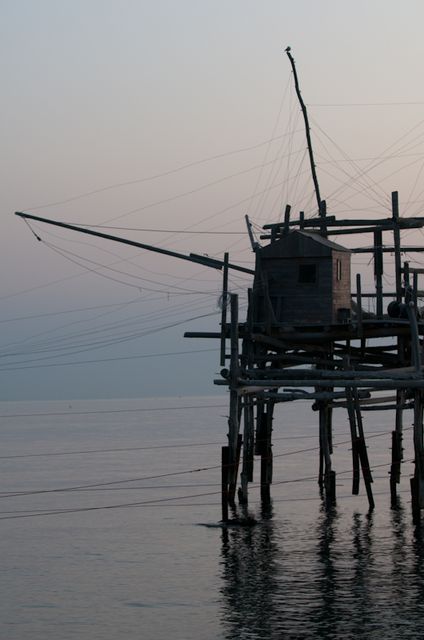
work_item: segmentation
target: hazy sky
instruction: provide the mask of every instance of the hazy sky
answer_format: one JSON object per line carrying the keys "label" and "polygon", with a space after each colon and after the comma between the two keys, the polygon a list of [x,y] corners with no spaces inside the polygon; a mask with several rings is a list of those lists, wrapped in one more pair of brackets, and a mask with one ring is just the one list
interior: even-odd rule
{"label": "hazy sky", "polygon": [[[399,190],[403,215],[424,213],[424,88],[422,82],[424,5],[421,0],[358,0],[354,3],[343,0],[262,0],[0,0],[1,94],[1,278],[0,399],[27,399],[207,394],[215,391],[211,381],[219,370],[216,342],[183,340],[184,330],[217,330],[220,272],[39,225],[33,227],[42,242],[12,212],[20,210],[73,223],[125,227],[115,233],[182,252],[194,251],[221,257],[229,249],[232,261],[248,265],[253,261],[243,219],[247,212],[256,226],[277,220],[286,203],[313,216],[315,212],[312,188],[305,156],[304,134],[285,47],[291,45],[310,115],[322,193],[331,214],[376,216],[389,214],[391,190]],[[243,296],[250,278],[234,274],[230,288]]]}

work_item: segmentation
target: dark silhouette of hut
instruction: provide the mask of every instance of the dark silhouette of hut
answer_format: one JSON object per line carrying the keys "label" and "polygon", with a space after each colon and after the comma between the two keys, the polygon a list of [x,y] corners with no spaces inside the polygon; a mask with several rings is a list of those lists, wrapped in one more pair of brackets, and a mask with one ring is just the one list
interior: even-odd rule
{"label": "dark silhouette of hut", "polygon": [[267,245],[256,250],[256,264],[253,294],[254,321],[275,324],[280,323],[292,325],[300,324],[334,324],[347,321],[350,317],[351,297],[350,251],[318,234],[301,230],[293,230]]}

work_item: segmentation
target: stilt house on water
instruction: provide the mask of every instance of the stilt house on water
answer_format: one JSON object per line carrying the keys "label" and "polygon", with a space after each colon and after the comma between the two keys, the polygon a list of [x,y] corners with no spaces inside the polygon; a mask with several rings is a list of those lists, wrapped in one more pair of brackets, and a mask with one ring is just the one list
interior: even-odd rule
{"label": "stilt house on water", "polygon": [[273,323],[295,324],[302,323],[334,323],[348,320],[350,316],[351,297],[350,280],[350,250],[330,241],[319,234],[309,233],[302,230],[294,230],[284,233],[280,239],[272,239],[270,244],[256,250],[256,264],[253,288],[254,296],[255,322],[260,322],[270,317]]}
{"label": "stilt house on water", "polygon": [[[413,410],[415,470],[411,485],[413,515],[416,519],[424,507],[424,440],[423,436],[424,384],[422,357],[424,326],[417,304],[419,294],[418,277],[424,270],[402,262],[401,230],[424,228],[424,217],[404,218],[399,215],[398,194],[393,191],[391,216],[381,219],[338,220],[327,213],[325,201],[321,199],[314,163],[306,109],[301,97],[293,58],[287,49],[293,70],[296,89],[304,116],[311,167],[317,200],[318,216],[306,219],[301,213],[296,221],[290,218],[290,206],[286,207],[284,221],[265,225],[260,240],[268,242],[262,247],[255,241],[248,218],[247,227],[256,261],[254,270],[230,263],[227,253],[222,261],[194,254],[186,255],[26,213],[16,213],[22,218],[46,223],[203,264],[223,271],[222,314],[220,332],[187,332],[186,337],[219,339],[221,346],[221,377],[214,382],[229,388],[228,443],[222,447],[222,519],[226,521],[238,495],[239,502],[246,504],[256,455],[260,458],[260,481],[262,502],[269,502],[272,479],[272,423],[275,404],[309,399],[317,417],[319,436],[319,461],[318,482],[328,506],[336,501],[336,476],[333,466],[332,416],[335,408],[347,411],[350,426],[353,472],[352,493],[357,494],[362,473],[370,508],[374,507],[372,480],[362,421],[362,410],[378,409],[392,411],[390,489],[392,501],[396,505],[402,458],[403,416],[405,410]],[[247,317],[239,321],[238,296],[228,291],[228,273],[231,268],[253,275],[252,287],[248,291]],[[370,254],[374,267],[375,292],[362,293],[361,274],[357,274],[351,290],[351,256],[358,253]],[[359,245],[349,249],[330,241],[333,236],[351,235],[373,239],[372,246]],[[383,289],[384,259],[388,254],[394,260],[395,288],[388,291]],[[375,299],[375,314],[363,312],[363,300]],[[408,254],[423,252],[424,246],[408,246]]]}

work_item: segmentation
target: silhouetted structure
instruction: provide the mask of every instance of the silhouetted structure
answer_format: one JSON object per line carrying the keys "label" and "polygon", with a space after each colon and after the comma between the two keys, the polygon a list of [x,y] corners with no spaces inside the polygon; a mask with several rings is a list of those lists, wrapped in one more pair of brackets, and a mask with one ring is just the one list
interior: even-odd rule
{"label": "silhouetted structure", "polygon": [[[424,326],[418,307],[418,277],[424,270],[402,262],[402,255],[424,251],[422,246],[401,247],[401,230],[424,227],[424,217],[403,218],[399,215],[398,194],[393,191],[391,216],[381,219],[338,220],[327,213],[326,203],[321,199],[315,168],[306,109],[301,97],[294,61],[288,49],[298,95],[304,117],[311,168],[317,200],[317,217],[307,220],[301,212],[296,220],[290,220],[290,206],[286,205],[284,222],[264,225],[264,247],[255,241],[248,221],[248,230],[256,260],[255,271],[230,263],[227,253],[223,261],[193,254],[185,255],[88,229],[23,213],[16,214],[27,220],[35,220],[191,261],[223,270],[222,315],[220,333],[188,332],[186,337],[220,338],[222,377],[214,383],[229,387],[230,396],[228,444],[222,448],[222,519],[228,520],[228,505],[235,505],[240,459],[241,465],[239,500],[246,505],[248,499],[248,485],[253,479],[254,457],[260,457],[262,498],[265,504],[269,501],[272,478],[272,424],[275,403],[309,399],[319,418],[319,437],[320,447],[318,481],[330,505],[335,502],[335,474],[332,461],[332,416],[334,408],[344,408],[348,412],[352,444],[353,478],[352,493],[358,494],[361,471],[365,485],[370,508],[374,507],[372,480],[362,422],[362,410],[391,410],[395,415],[392,436],[391,493],[394,504],[401,471],[403,414],[406,409],[414,409],[415,474],[411,481],[412,503],[415,517],[424,506],[424,475],[422,338]],[[356,289],[351,291],[351,257],[353,253],[371,254],[374,266],[375,291],[363,294],[360,274],[356,274]],[[248,295],[247,318],[239,322],[238,297],[228,291],[228,269],[236,269],[254,276]],[[333,235],[372,236],[372,247],[361,245],[348,249],[328,239]],[[396,289],[387,292],[383,287],[384,258],[388,253],[394,261]],[[375,313],[365,313],[362,306],[364,297],[375,298]],[[391,241],[383,243],[383,234],[391,236]],[[227,323],[227,306],[231,317]]]}

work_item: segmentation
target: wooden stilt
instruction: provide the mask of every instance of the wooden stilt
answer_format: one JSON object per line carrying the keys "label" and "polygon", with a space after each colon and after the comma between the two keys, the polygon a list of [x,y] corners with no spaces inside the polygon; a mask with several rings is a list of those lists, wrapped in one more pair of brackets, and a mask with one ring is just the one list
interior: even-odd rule
{"label": "wooden stilt", "polygon": [[221,452],[221,494],[222,516],[222,522],[228,522],[228,481],[229,459],[229,446],[223,446]]}
{"label": "wooden stilt", "polygon": [[358,394],[358,390],[354,388],[353,393],[355,411],[358,433],[358,453],[360,461],[369,504],[370,510],[374,509],[375,505],[371,485],[373,481],[368,456],[363,427],[363,423]]}
{"label": "wooden stilt", "polygon": [[353,473],[352,494],[357,496],[359,492],[360,476],[360,468],[361,468],[370,508],[373,509],[375,505],[371,485],[373,481],[365,441],[362,418],[357,389],[347,388],[346,390],[348,414],[351,433],[352,447]]}
{"label": "wooden stilt", "polygon": [[374,232],[374,271],[376,286],[376,314],[378,318],[382,318],[383,312],[383,251],[382,230],[377,228]]}
{"label": "wooden stilt", "polygon": [[321,442],[321,438],[318,439],[320,439],[319,452],[319,467],[318,480],[318,484],[320,488],[321,492],[323,490],[324,482],[324,456],[322,447]]}
{"label": "wooden stilt", "polygon": [[354,407],[353,392],[351,388],[346,388],[347,409],[351,436],[352,450],[352,464],[353,468],[352,489],[352,495],[359,495],[360,477],[360,467],[359,460],[358,441],[357,443],[358,437],[356,423],[356,417]]}
{"label": "wooden stilt", "polygon": [[240,456],[241,440],[239,436],[240,412],[239,396],[237,390],[237,380],[239,373],[238,322],[238,296],[232,293],[231,298],[231,324],[230,337],[231,345],[230,368],[230,409],[228,423],[229,428],[228,437],[229,455],[228,496],[228,500],[231,505],[234,505],[236,489],[238,469],[238,465]]}
{"label": "wooden stilt", "polygon": [[391,502],[392,506],[397,506],[397,491],[396,486],[400,481],[401,456],[402,448],[402,434],[401,434],[395,430],[392,433],[392,457],[390,473],[390,486]]}
{"label": "wooden stilt", "polygon": [[263,432],[264,440],[261,452],[261,498],[263,503],[269,503],[270,499],[270,486],[272,482],[273,461],[271,435],[272,437],[272,426],[274,403],[270,401],[267,405],[267,409],[264,415],[263,426]]}
{"label": "wooden stilt", "polygon": [[239,433],[238,437],[236,450],[234,460],[230,460],[229,471],[228,501],[231,506],[235,506],[235,499],[237,484],[238,471],[240,459],[241,450],[242,442],[242,437]]}
{"label": "wooden stilt", "polygon": [[398,390],[396,396],[396,420],[395,429],[392,433],[392,454],[390,474],[390,484],[391,502],[392,506],[397,506],[397,489],[396,485],[400,483],[401,467],[401,462],[403,458],[403,450],[402,446],[403,434],[403,409],[405,401],[405,390]]}
{"label": "wooden stilt", "polygon": [[223,284],[221,306],[221,330],[220,353],[220,365],[225,367],[226,361],[226,330],[227,314],[228,292],[228,270],[229,254],[225,252],[224,256],[223,279]]}
{"label": "wooden stilt", "polygon": [[243,457],[241,477],[241,490],[239,493],[239,502],[243,504],[248,504],[248,483],[253,480],[254,447],[254,431],[253,406],[251,398],[246,398],[244,404],[244,422],[243,445]]}
{"label": "wooden stilt", "polygon": [[334,504],[336,499],[335,482],[335,473],[332,469],[331,455],[330,440],[329,435],[331,428],[331,412],[325,402],[320,402],[319,407],[319,421],[320,449],[323,462],[324,472],[323,476],[326,499],[328,504]]}
{"label": "wooden stilt", "polygon": [[412,502],[413,510],[419,510],[424,508],[424,452],[423,429],[423,392],[417,389],[415,392],[414,403],[414,447],[415,457],[414,490],[412,493]]}
{"label": "wooden stilt", "polygon": [[411,500],[413,520],[414,524],[420,524],[420,511],[418,493],[417,482],[417,478],[414,476],[410,478]]}

